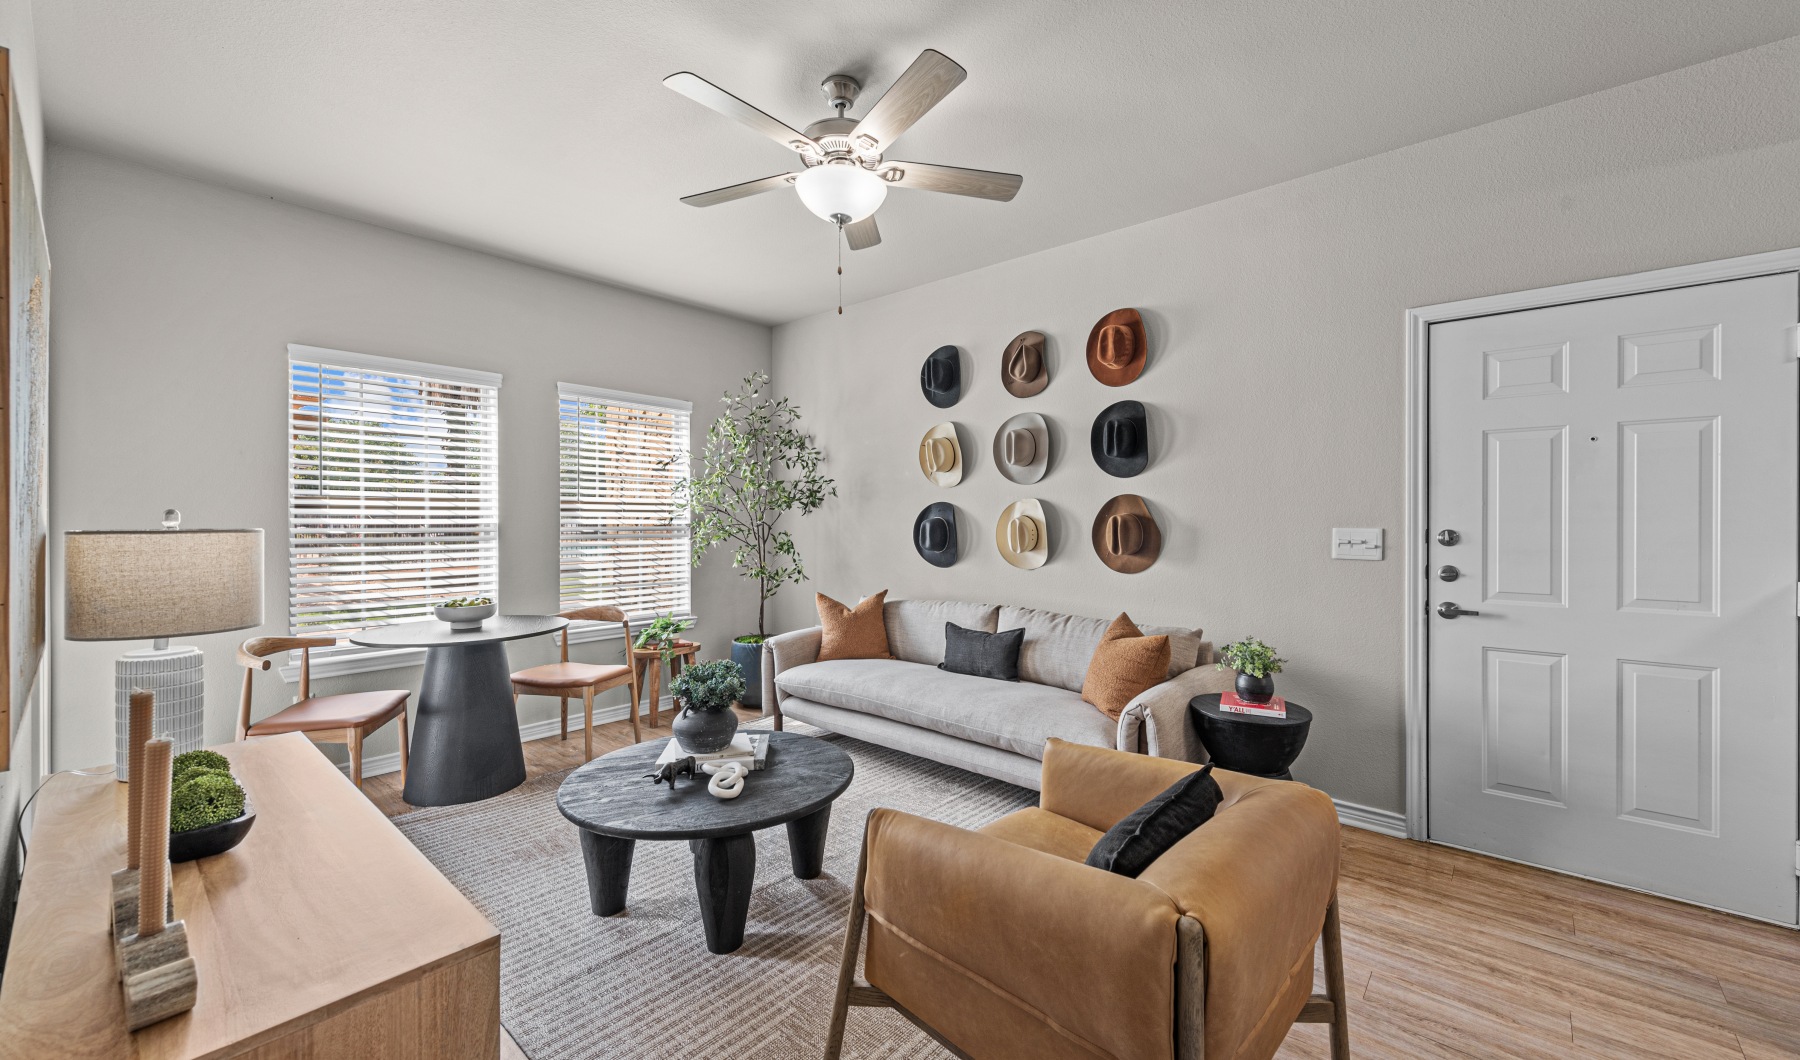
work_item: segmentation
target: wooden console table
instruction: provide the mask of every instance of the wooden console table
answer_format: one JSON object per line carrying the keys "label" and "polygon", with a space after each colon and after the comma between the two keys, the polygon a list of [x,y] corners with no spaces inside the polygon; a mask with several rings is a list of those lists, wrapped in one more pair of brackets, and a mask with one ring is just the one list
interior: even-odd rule
{"label": "wooden console table", "polygon": [[175,915],[185,921],[200,981],[195,1009],[133,1034],[127,1031],[108,927],[111,871],[123,866],[125,785],[104,777],[55,776],[39,795],[5,976],[0,983],[0,1058],[297,1058],[359,1056],[493,1060],[499,1055],[499,935],[494,928],[303,735],[287,734],[217,747],[230,758],[258,816],[244,843],[224,855],[173,867]]}

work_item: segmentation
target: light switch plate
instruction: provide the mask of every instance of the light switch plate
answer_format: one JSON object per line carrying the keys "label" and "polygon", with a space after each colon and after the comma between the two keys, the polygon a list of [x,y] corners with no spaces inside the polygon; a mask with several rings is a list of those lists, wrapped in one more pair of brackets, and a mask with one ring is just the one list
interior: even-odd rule
{"label": "light switch plate", "polygon": [[1383,530],[1379,528],[1333,528],[1331,540],[1331,558],[1342,560],[1369,560],[1378,561],[1384,558]]}

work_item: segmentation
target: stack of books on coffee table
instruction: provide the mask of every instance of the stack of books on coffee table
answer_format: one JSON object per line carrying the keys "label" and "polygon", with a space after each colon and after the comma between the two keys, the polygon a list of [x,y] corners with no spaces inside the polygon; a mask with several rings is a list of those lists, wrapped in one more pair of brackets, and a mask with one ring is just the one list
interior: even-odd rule
{"label": "stack of books on coffee table", "polygon": [[[739,731],[728,747],[718,752],[691,755],[696,761],[697,768],[713,763],[722,764],[736,762],[744,765],[752,771],[761,770],[767,767],[770,740],[767,733],[750,733]],[[671,737],[655,763],[659,766],[690,755],[681,749],[677,740]]]}

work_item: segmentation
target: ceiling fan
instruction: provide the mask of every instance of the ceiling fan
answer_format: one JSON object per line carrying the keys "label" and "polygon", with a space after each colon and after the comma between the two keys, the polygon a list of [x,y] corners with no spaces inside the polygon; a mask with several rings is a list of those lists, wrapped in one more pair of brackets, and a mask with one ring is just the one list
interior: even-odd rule
{"label": "ceiling fan", "polygon": [[860,120],[845,115],[862,90],[859,81],[845,74],[833,74],[820,85],[837,115],[813,123],[802,133],[691,72],[680,72],[663,79],[666,86],[783,144],[798,154],[806,168],[683,197],[680,201],[696,207],[712,206],[792,185],[805,206],[816,215],[840,226],[852,251],[877,245],[881,238],[873,214],[882,203],[890,186],[1005,201],[1013,199],[1022,184],[1021,175],[884,159],[895,140],[966,78],[966,70],[943,54],[927,48]]}

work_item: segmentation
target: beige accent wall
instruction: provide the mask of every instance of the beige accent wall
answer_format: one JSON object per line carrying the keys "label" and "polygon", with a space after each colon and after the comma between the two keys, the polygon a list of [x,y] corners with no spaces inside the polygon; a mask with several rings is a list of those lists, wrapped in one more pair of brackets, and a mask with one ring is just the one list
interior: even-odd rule
{"label": "beige accent wall", "polygon": [[[267,543],[264,635],[286,633],[286,345],[291,342],[504,373],[500,399],[500,604],[510,612],[548,612],[558,607],[556,382],[565,381],[691,400],[696,440],[702,437],[720,393],[769,363],[769,330],[764,326],[196,181],[53,142],[46,218],[56,266],[51,452],[55,761],[60,768],[112,761],[113,658],[136,643],[80,643],[61,640],[61,534],[72,529],[155,528],[165,507],[181,508],[188,527],[263,527]],[[712,655],[725,652],[731,636],[755,628],[755,593],[722,561],[695,571],[696,634]],[[231,649],[255,630],[180,639],[207,652],[207,739],[230,740],[241,671]],[[320,680],[317,692],[419,686],[416,667]],[[255,715],[273,713],[294,691],[272,672],[258,678]],[[509,645],[515,665],[553,659],[550,638]],[[532,696],[520,705],[523,723],[555,716],[556,701]],[[578,659],[618,661],[615,641],[575,646]],[[366,745],[372,757],[398,749],[391,725]]]}
{"label": "beige accent wall", "polygon": [[[776,383],[799,403],[826,450],[841,496],[797,529],[813,584],[783,593],[777,611],[784,629],[813,623],[812,589],[850,601],[865,593],[1009,602],[1107,617],[1125,609],[1142,622],[1200,624],[1215,641],[1257,634],[1292,660],[1277,688],[1316,712],[1311,740],[1295,774],[1344,800],[1387,811],[1403,810],[1402,583],[1404,311],[1410,307],[1800,245],[1800,37],[1792,39],[1451,135],[1204,207],[776,328],[774,358]],[[1164,553],[1146,574],[1120,576],[1100,564],[1088,537],[1098,507],[1121,491],[1144,494],[1164,529]],[[1142,308],[1154,353],[1140,381],[1118,390],[1099,385],[1084,366],[1085,337],[1101,314],[1124,305]],[[1123,481],[1102,474],[1089,456],[1088,429],[1103,406],[1128,397],[1149,405],[1153,459],[1144,475]],[[1041,484],[1017,487],[994,469],[991,438],[1003,419],[1022,411],[1043,412],[1053,425],[1053,466]],[[1051,520],[1051,561],[1037,572],[1008,567],[994,548],[994,525],[1004,505],[1025,495],[1042,498]],[[1049,335],[1053,380],[1041,396],[1016,400],[1000,387],[999,354],[1012,336],[1030,328]],[[963,559],[943,571],[918,558],[908,536],[918,510],[941,499],[958,507]],[[926,428],[945,419],[957,422],[969,468],[960,487],[938,490],[919,474],[916,447]],[[965,350],[965,398],[949,411],[932,408],[918,391],[919,363],[943,343]],[[1388,558],[1379,563],[1328,560],[1331,527],[1384,527]],[[1153,116],[1112,149],[1121,165],[1156,165]],[[846,286],[854,292],[859,254],[846,256]]]}

